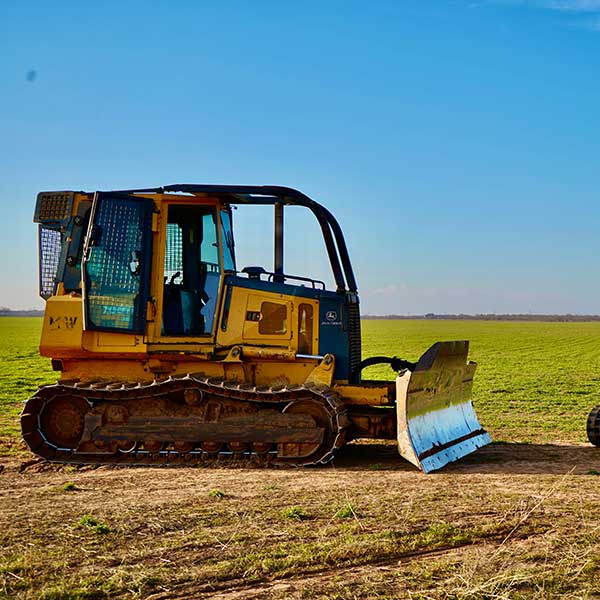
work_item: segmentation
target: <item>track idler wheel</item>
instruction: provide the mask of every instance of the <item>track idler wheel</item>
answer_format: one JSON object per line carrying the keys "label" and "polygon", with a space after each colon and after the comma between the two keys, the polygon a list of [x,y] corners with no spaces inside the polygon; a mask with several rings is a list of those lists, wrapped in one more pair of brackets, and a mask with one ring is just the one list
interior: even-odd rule
{"label": "track idler wheel", "polygon": [[600,447],[600,404],[593,408],[588,417],[587,422],[587,435],[590,442],[595,446]]}
{"label": "track idler wheel", "polygon": [[89,408],[88,402],[80,396],[57,396],[46,403],[42,409],[39,420],[41,432],[49,443],[57,448],[66,449],[75,449],[78,445],[84,430],[84,417]]}
{"label": "track idler wheel", "polygon": [[313,419],[317,427],[324,430],[323,442],[319,443],[280,443],[278,450],[279,458],[283,459],[285,462],[296,463],[298,458],[306,458],[310,457],[311,463],[319,461],[325,454],[329,452],[331,444],[332,424],[331,416],[325,405],[317,399],[301,399],[290,402],[282,411],[285,414],[289,414],[308,415]]}
{"label": "track idler wheel", "polygon": [[126,440],[120,440],[116,442],[116,446],[119,452],[123,454],[128,454],[132,453],[137,449],[138,443],[134,441]]}

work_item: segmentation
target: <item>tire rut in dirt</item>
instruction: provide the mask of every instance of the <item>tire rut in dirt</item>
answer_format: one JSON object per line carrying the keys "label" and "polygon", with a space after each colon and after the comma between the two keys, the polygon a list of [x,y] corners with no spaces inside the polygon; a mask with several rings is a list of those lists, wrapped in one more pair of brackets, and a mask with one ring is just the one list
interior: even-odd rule
{"label": "tire rut in dirt", "polygon": [[147,600],[182,600],[189,597],[200,598],[210,598],[220,592],[233,594],[240,592],[240,598],[244,591],[257,591],[265,588],[265,591],[279,583],[298,581],[304,583],[312,579],[316,579],[325,575],[329,578],[333,576],[363,568],[379,568],[391,565],[397,565],[451,554],[464,549],[489,545],[498,547],[506,542],[510,536],[510,541],[519,541],[536,537],[542,537],[545,533],[535,534],[510,535],[510,530],[501,533],[485,535],[477,539],[463,543],[441,547],[388,555],[370,560],[348,564],[337,567],[333,566],[311,569],[299,569],[277,577],[249,582],[244,579],[230,579],[212,583],[183,585],[179,590],[175,589],[150,595]]}

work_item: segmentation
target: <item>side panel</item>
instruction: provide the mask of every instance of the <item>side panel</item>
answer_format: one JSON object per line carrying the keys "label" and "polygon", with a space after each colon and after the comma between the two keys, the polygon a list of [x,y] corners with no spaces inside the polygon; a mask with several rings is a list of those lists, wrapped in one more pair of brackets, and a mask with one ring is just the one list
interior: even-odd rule
{"label": "side panel", "polygon": [[47,299],[40,345],[40,354],[54,358],[82,355],[82,330],[83,326],[82,307],[81,297],[63,296],[54,296]]}
{"label": "side panel", "polygon": [[248,293],[245,300],[245,306],[240,306],[244,315],[243,332],[242,336],[245,343],[263,345],[290,346],[293,332],[293,307],[288,297],[280,294]]}
{"label": "side panel", "polygon": [[93,217],[88,233],[83,264],[85,329],[135,333],[142,334],[145,329],[146,304],[149,297],[149,280],[151,256],[151,222],[153,202],[149,199],[98,194],[93,209]]}
{"label": "side panel", "polygon": [[120,333],[105,331],[83,331],[82,346],[87,352],[98,353],[110,353],[117,352],[121,354],[128,353],[144,354],[147,348],[142,334]]}
{"label": "side panel", "polygon": [[343,297],[327,297],[322,299],[319,306],[319,354],[324,355],[328,353],[334,354],[336,358],[334,377],[335,380],[348,380],[349,376],[349,339],[348,332],[347,315],[344,309]]}
{"label": "side panel", "polygon": [[[299,354],[324,355],[331,352],[336,358],[334,379],[341,381],[348,380],[350,372],[350,336],[345,296],[330,291],[228,275],[225,280],[222,309],[217,341],[220,346],[230,346],[244,342],[266,346],[283,346],[283,335],[270,337],[257,334],[258,325],[250,320],[263,318],[263,310],[249,310],[248,297],[253,296],[252,307],[258,307],[256,298],[291,303],[292,311],[290,322],[292,329],[292,337],[287,344]],[[310,305],[313,309],[303,318],[299,318],[304,305]],[[313,331],[308,344],[306,340],[308,327]],[[244,340],[239,334],[244,330]]]}
{"label": "side panel", "polygon": [[277,293],[275,285],[272,292],[248,287],[239,287],[232,282],[232,278],[227,278],[224,290],[224,298],[217,335],[217,345],[227,347],[240,344],[254,346],[276,348],[284,348],[299,354],[314,354],[318,346],[318,326],[319,302],[313,298]]}

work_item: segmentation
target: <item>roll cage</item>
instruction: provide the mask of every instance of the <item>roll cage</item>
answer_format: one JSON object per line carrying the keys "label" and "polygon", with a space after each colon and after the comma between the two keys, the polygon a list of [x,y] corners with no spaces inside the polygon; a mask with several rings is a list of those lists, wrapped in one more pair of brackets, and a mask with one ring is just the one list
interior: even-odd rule
{"label": "roll cage", "polygon": [[283,273],[283,229],[276,224],[281,222],[282,211],[284,205],[303,206],[312,211],[320,226],[338,293],[357,294],[357,286],[342,230],[334,216],[326,208],[299,191],[289,187],[275,186],[216,185],[200,184],[175,184],[162,187],[154,188],[119,190],[110,193],[128,194],[143,193],[173,193],[206,194],[222,199],[224,203],[235,205],[274,205],[276,213],[275,242],[275,271]]}

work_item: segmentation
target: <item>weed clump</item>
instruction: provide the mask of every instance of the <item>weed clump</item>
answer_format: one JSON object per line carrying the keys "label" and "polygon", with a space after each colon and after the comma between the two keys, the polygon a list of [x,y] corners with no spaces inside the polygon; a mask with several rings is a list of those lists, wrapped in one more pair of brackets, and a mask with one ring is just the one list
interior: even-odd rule
{"label": "weed clump", "polygon": [[357,517],[357,514],[352,504],[348,503],[341,508],[335,513],[335,517],[338,518],[345,519],[350,518]]}
{"label": "weed clump", "polygon": [[442,522],[432,524],[422,531],[416,541],[419,548],[435,548],[447,546],[452,547],[468,543],[472,538],[469,532],[465,531],[451,523]]}
{"label": "weed clump", "polygon": [[303,520],[307,520],[309,517],[300,506],[295,506],[282,510],[281,515],[283,518],[301,521]]}
{"label": "weed clump", "polygon": [[209,497],[218,499],[220,500],[226,497],[226,494],[222,491],[218,489],[214,489],[209,492]]}
{"label": "weed clump", "polygon": [[96,534],[101,535],[105,535],[111,532],[110,527],[106,524],[96,519],[93,516],[85,514],[79,521],[79,527],[86,527],[92,530]]}
{"label": "weed clump", "polygon": [[68,482],[63,485],[63,491],[69,492],[72,491],[78,491],[79,489],[74,482]]}

